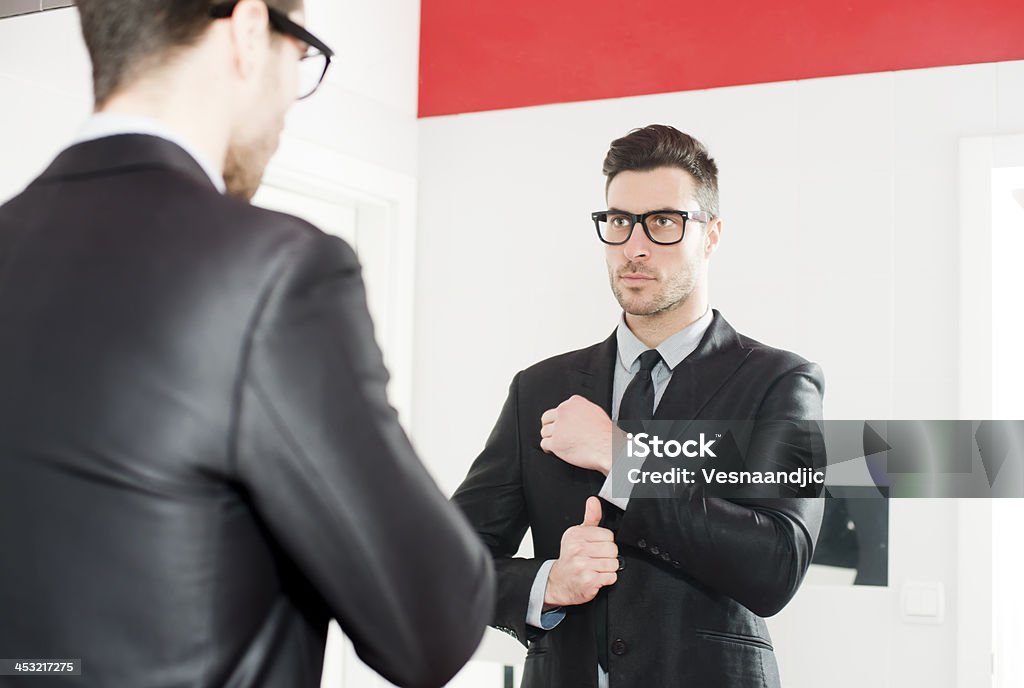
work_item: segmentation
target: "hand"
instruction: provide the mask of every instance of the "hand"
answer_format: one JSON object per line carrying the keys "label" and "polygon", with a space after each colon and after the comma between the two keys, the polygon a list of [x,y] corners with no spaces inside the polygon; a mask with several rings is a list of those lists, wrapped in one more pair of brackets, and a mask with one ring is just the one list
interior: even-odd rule
{"label": "hand", "polygon": [[610,472],[612,465],[612,421],[602,408],[579,395],[573,395],[554,409],[550,409],[541,416],[541,447],[545,452],[553,454],[569,464],[585,469],[599,471],[605,475]]}
{"label": "hand", "polygon": [[592,496],[587,499],[584,519],[581,525],[570,527],[564,533],[561,540],[560,554],[550,570],[544,600],[545,607],[553,607],[582,604],[591,601],[602,587],[616,583],[618,569],[617,548],[611,531],[597,526],[601,518],[601,499]]}

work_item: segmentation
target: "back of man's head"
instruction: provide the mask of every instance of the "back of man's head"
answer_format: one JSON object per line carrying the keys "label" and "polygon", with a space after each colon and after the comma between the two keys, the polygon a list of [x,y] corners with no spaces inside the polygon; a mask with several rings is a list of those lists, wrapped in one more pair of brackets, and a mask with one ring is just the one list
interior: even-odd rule
{"label": "back of man's head", "polygon": [[[83,35],[93,66],[94,98],[97,106],[102,106],[112,95],[155,66],[162,63],[176,51],[186,49],[197,41],[211,25],[210,8],[216,3],[209,0],[78,0],[77,4],[80,15]],[[267,4],[287,14],[301,7],[303,0],[267,0]]]}

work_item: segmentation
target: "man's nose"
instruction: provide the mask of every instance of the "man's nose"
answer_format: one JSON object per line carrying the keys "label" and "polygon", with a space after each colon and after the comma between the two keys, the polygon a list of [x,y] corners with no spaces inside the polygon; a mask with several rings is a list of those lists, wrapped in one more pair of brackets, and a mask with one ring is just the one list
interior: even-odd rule
{"label": "man's nose", "polygon": [[642,223],[637,222],[634,226],[630,237],[623,246],[625,257],[629,260],[634,260],[649,257],[652,247],[651,241],[647,236]]}

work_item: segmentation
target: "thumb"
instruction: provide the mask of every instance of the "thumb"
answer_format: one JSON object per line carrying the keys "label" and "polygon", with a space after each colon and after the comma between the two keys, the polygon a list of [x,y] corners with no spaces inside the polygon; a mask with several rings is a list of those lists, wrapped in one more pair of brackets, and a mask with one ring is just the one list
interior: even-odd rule
{"label": "thumb", "polygon": [[592,496],[587,499],[584,519],[582,525],[589,526],[598,526],[602,516],[602,510],[600,500],[597,496]]}

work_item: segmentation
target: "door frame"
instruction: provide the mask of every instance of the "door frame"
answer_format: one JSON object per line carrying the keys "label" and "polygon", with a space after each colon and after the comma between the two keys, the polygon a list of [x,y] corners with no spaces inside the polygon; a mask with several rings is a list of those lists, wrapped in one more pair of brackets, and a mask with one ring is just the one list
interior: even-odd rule
{"label": "door frame", "polygon": [[416,234],[415,230],[417,185],[414,177],[347,156],[328,147],[285,135],[264,177],[264,184],[286,191],[355,207],[357,211],[357,228],[354,248],[359,256],[368,290],[386,291],[386,297],[374,301],[385,306],[386,318],[374,328],[390,374],[388,396],[406,428],[411,427],[412,375],[415,299]]}

